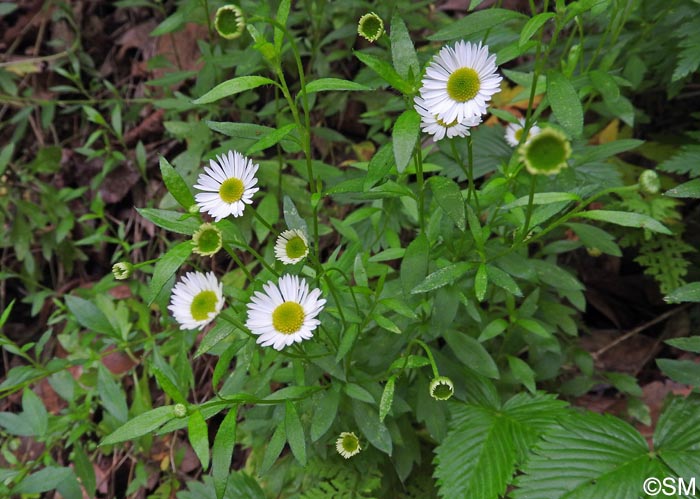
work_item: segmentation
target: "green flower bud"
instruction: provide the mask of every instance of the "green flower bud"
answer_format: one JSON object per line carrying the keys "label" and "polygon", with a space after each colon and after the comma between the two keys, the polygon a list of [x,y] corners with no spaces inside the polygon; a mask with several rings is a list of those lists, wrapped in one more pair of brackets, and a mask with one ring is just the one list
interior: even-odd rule
{"label": "green flower bud", "polygon": [[661,186],[659,177],[657,173],[653,170],[646,170],[639,176],[639,186],[642,193],[651,195],[659,193]]}
{"label": "green flower bud", "polygon": [[182,418],[186,417],[188,413],[187,408],[184,404],[178,403],[173,407],[173,411],[174,415],[178,418]]}
{"label": "green flower bud", "polygon": [[219,35],[223,38],[231,40],[238,38],[242,35],[245,29],[246,25],[245,17],[243,11],[236,5],[230,4],[219,8],[216,13],[215,20],[215,27]]}
{"label": "green flower bud", "polygon": [[119,262],[113,265],[112,270],[113,275],[116,280],[123,280],[128,279],[131,275],[134,268],[132,264],[128,262],[122,261],[124,262]]}
{"label": "green flower bud", "polygon": [[454,393],[454,386],[450,378],[443,376],[438,376],[431,381],[429,386],[430,394],[434,399],[443,401],[450,399]]}
{"label": "green flower bud", "polygon": [[384,25],[382,20],[378,15],[373,12],[369,12],[361,17],[358,23],[358,34],[371,42],[375,42],[381,37],[384,32]]}

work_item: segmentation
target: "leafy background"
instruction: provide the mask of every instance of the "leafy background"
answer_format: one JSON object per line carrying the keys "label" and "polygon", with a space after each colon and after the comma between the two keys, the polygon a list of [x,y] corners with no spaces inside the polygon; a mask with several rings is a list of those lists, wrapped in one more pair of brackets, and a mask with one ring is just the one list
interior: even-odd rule
{"label": "leafy background", "polygon": [[[697,97],[700,56],[698,3],[690,0],[588,1],[541,3],[507,2],[240,2],[244,13],[277,20],[290,34],[262,20],[250,23],[258,30],[230,42],[218,37],[211,24],[218,0],[84,2],[28,1],[0,2],[0,137],[2,244],[0,398],[0,495],[27,497],[320,497],[639,498],[645,476],[697,478],[700,468],[699,401],[690,391],[700,384],[697,302],[700,294],[696,249],[700,167]],[[305,346],[305,361],[261,349],[236,324],[252,291],[246,270],[263,279],[272,275],[274,232],[252,214],[217,224],[231,253],[195,259],[188,240],[201,220],[182,216],[193,203],[190,189],[204,161],[232,148],[255,157],[264,189],[256,200],[256,212],[276,230],[300,226],[319,235],[314,269],[330,305],[323,317],[327,335]],[[507,80],[486,123],[473,131],[473,167],[481,206],[467,202],[466,141],[434,144],[420,135],[411,102],[424,66],[441,45],[458,39],[487,40]],[[502,138],[506,122],[528,113],[565,131],[572,140],[571,168],[554,178],[539,180],[528,215],[529,177],[505,174],[517,157]],[[180,331],[165,312],[176,273],[183,265],[215,271],[225,284],[229,307],[206,333]],[[455,398],[442,403],[429,398],[430,364],[425,344],[441,371],[455,382]],[[382,17],[389,34],[373,46],[357,36],[356,20],[370,10]],[[360,434],[364,452],[345,462],[333,450],[337,433],[349,430]],[[144,263],[127,283],[113,280],[110,265],[121,260]],[[642,192],[634,184],[647,168],[661,176],[661,193]],[[322,185],[319,197],[310,186],[306,158]],[[285,74],[293,104],[272,83]],[[297,125],[295,113],[309,112],[309,130]],[[300,79],[293,48],[299,50],[305,82]]]}

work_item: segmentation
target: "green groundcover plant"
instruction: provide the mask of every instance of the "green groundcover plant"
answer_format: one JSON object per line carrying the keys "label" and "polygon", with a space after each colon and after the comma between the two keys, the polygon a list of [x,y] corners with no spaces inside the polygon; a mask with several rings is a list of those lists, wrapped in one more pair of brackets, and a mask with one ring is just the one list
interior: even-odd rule
{"label": "green groundcover plant", "polygon": [[[629,417],[650,423],[636,379],[619,373],[596,373],[591,356],[578,347],[579,315],[586,307],[583,283],[558,257],[582,248],[592,255],[622,256],[622,247],[639,247],[641,264],[673,302],[696,300],[697,290],[683,286],[688,265],[678,198],[700,196],[696,179],[663,193],[661,171],[696,175],[667,160],[657,171],[627,165],[618,155],[650,145],[630,136],[639,113],[625,93],[639,89],[655,66],[653,49],[644,53],[653,2],[586,1],[531,4],[531,15],[496,7],[474,11],[435,30],[419,24],[421,5],[378,4],[354,17],[350,28],[322,29],[320,21],[344,18],[333,2],[208,7],[207,2],[184,2],[155,29],[161,37],[198,15],[222,43],[202,48],[205,64],[190,98],[180,93],[161,102],[187,118],[166,124],[171,134],[190,144],[181,156],[157,158],[167,195],[158,206],[137,206],[139,216],[163,230],[164,251],[150,261],[130,261],[125,241],[112,272],[89,292],[66,295],[54,319],[87,331],[83,338],[65,333],[60,338],[69,357],[40,365],[39,356],[3,337],[3,349],[26,360],[0,384],[0,393],[22,392],[20,414],[0,413],[2,431],[49,442],[41,464],[0,470],[0,492],[27,496],[55,489],[64,497],[94,496],[97,485],[90,459],[129,446],[135,456],[152,448],[154,435],[185,434],[205,476],[176,493],[178,498],[332,497],[630,499],[652,496],[643,486],[647,477],[700,482],[700,398],[669,398],[649,443],[628,421],[572,407],[556,396],[584,393],[603,378],[629,397]],[[667,89],[677,93],[697,69],[696,20],[683,20],[681,47]],[[368,140],[359,147],[328,125],[348,105],[348,94],[364,104]],[[357,50],[336,53],[356,65],[353,75],[332,73],[326,51],[335,40],[362,38]],[[68,414],[49,414],[29,385],[44,377],[68,404]],[[125,352],[139,367],[128,372],[131,395],[100,360],[111,351]],[[681,383],[700,385],[697,363],[666,359],[658,367]],[[64,437],[73,463],[52,462],[50,451]],[[116,281],[127,282],[133,295],[121,301],[106,294]],[[78,364],[91,373],[78,384],[66,370]],[[98,425],[86,422],[93,402],[102,408]],[[332,144],[345,146],[344,159],[323,153]],[[673,345],[697,353],[696,337]],[[573,368],[578,376],[562,387],[562,371]],[[138,467],[128,494],[145,484]],[[210,369],[195,372],[194,362],[211,357]],[[689,489],[674,489],[672,497],[696,497]],[[205,400],[195,395],[204,383],[212,387]],[[691,2],[676,2],[680,12],[698,8]],[[226,57],[240,58],[231,76]],[[313,18],[308,32],[302,31],[306,16]],[[680,154],[698,154],[689,144]],[[100,446],[84,444],[90,434]]]}

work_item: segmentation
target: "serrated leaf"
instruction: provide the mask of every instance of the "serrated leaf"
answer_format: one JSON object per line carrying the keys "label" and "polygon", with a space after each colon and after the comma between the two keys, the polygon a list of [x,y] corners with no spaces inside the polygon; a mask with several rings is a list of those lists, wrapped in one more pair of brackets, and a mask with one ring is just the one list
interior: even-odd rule
{"label": "serrated leaf", "polygon": [[173,406],[162,406],[157,408],[150,410],[133,418],[103,439],[99,446],[109,445],[137,438],[155,430],[168,421],[174,418]]}
{"label": "serrated leaf", "polygon": [[443,334],[444,338],[457,358],[461,361],[464,366],[487,378],[498,379],[499,375],[498,367],[489,353],[477,340],[459,331],[449,329]]}
{"label": "serrated leaf", "polygon": [[368,91],[372,90],[370,87],[351,81],[335,78],[322,78],[309,82],[306,86],[306,93],[309,94],[324,91]]}
{"label": "serrated leaf", "polygon": [[388,379],[384,388],[380,402],[379,409],[379,418],[383,423],[383,421],[391,409],[392,404],[393,402],[395,386],[396,376],[392,376]]}
{"label": "serrated leaf", "polygon": [[686,144],[680,148],[680,150],[670,158],[658,165],[656,169],[670,173],[675,173],[681,175],[688,175],[692,178],[700,176],[700,144]]}
{"label": "serrated leaf", "polygon": [[454,498],[496,499],[504,494],[516,467],[524,462],[530,449],[546,431],[554,425],[557,418],[562,416],[565,403],[556,400],[550,395],[531,396],[521,393],[508,400],[503,407],[496,407],[467,404],[454,404],[448,434],[436,450],[436,464],[435,474],[441,497]]}
{"label": "serrated leaf", "polygon": [[193,249],[192,241],[183,241],[170,249],[167,253],[160,257],[155,267],[153,276],[149,285],[146,301],[148,305],[152,304],[164,286],[168,281],[177,271],[191,254]]}
{"label": "serrated leaf", "polygon": [[196,202],[189,188],[178,172],[170,164],[164,156],[160,156],[160,169],[163,180],[169,192],[181,206],[187,210]]}
{"label": "serrated leaf", "polygon": [[409,78],[410,73],[415,79],[420,73],[420,69],[414,45],[407,28],[402,18],[395,12],[391,20],[391,26],[390,39],[393,65],[396,70],[403,79]]}
{"label": "serrated leaf", "polygon": [[527,21],[521,31],[519,41],[518,43],[519,47],[523,47],[532,36],[550,19],[555,17],[555,14],[551,12],[543,12],[536,15]]}
{"label": "serrated leaf", "polygon": [[214,102],[223,98],[227,97],[268,84],[276,85],[274,81],[268,78],[260,76],[242,76],[220,83],[211,90],[199,98],[193,101],[194,104],[206,104]]}
{"label": "serrated leaf", "polygon": [[354,54],[357,58],[371,69],[390,85],[403,94],[410,95],[414,93],[413,86],[402,78],[390,64],[375,56],[364,52],[354,52]]}
{"label": "serrated leaf", "polygon": [[210,459],[209,449],[208,426],[203,416],[199,410],[195,410],[190,414],[188,424],[188,435],[189,441],[199,460],[204,471],[208,468]]}
{"label": "serrated leaf", "polygon": [[663,463],[671,469],[676,476],[683,477],[687,484],[693,477],[700,484],[700,400],[697,394],[693,394],[685,398],[681,397],[674,398],[667,404],[658,421],[654,433],[654,448]]}
{"label": "serrated leaf", "polygon": [[294,404],[288,400],[285,403],[285,428],[287,439],[293,454],[297,460],[302,466],[306,465],[307,458],[306,453],[306,442],[303,428]]}
{"label": "serrated leaf", "polygon": [[214,484],[217,499],[223,498],[230,472],[231,462],[235,445],[237,424],[237,414],[238,406],[232,406],[221,424],[217,432],[212,449],[212,468],[211,472]]}
{"label": "serrated leaf", "polygon": [[635,213],[617,211],[603,210],[590,210],[578,214],[577,216],[581,217],[615,224],[627,227],[633,227],[646,229],[655,232],[668,235],[673,234],[670,230],[658,221],[646,215]]}
{"label": "serrated leaf", "polygon": [[496,8],[491,8],[474,12],[456,21],[449,23],[446,27],[441,29],[427,39],[437,41],[448,40],[458,38],[467,38],[471,35],[503,24],[513,20],[524,20],[528,18],[522,14],[512,10]]}
{"label": "serrated leaf", "polygon": [[583,129],[583,109],[577,93],[575,89],[567,77],[557,71],[550,71],[547,75],[547,93],[554,115],[563,128],[574,137],[580,136]]}
{"label": "serrated leaf", "polygon": [[460,230],[464,231],[466,227],[465,202],[458,184],[452,180],[441,176],[433,176],[428,181],[435,197],[436,201],[445,214],[449,216]]}
{"label": "serrated leaf", "polygon": [[421,119],[418,113],[412,108],[406,110],[397,118],[392,131],[393,147],[394,156],[398,172],[401,173],[405,170],[414,152],[414,148],[417,142],[420,131],[420,123]]}

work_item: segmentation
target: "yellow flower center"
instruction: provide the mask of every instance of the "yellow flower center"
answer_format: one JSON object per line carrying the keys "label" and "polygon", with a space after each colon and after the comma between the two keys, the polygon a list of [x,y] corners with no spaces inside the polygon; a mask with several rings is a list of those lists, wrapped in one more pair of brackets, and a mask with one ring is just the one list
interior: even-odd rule
{"label": "yellow flower center", "polygon": [[514,135],[515,139],[515,140],[519,142],[521,138],[523,132],[523,128],[520,128],[516,130]]}
{"label": "yellow flower center", "polygon": [[565,138],[561,137],[557,134],[544,133],[538,135],[529,142],[525,154],[526,160],[529,162],[531,169],[544,173],[551,172],[557,172],[561,167],[566,165],[566,161],[569,155],[569,148]]}
{"label": "yellow flower center", "polygon": [[293,259],[304,257],[307,253],[307,246],[303,239],[299,236],[294,236],[287,241],[285,248],[288,258]]}
{"label": "yellow flower center", "polygon": [[292,334],[300,330],[303,324],[305,317],[304,309],[299,303],[293,302],[285,302],[277,307],[272,314],[272,320],[274,328],[279,332],[285,334]]}
{"label": "yellow flower center", "polygon": [[242,198],[244,191],[244,184],[240,179],[236,178],[230,178],[221,183],[219,191],[220,196],[223,201],[227,203],[233,203],[238,201]]}
{"label": "yellow flower center", "polygon": [[475,97],[478,93],[480,89],[480,81],[478,73],[472,68],[463,67],[458,69],[451,74],[447,83],[447,93],[452,99],[458,102],[465,102]]}
{"label": "yellow flower center", "polygon": [[356,436],[352,433],[344,433],[342,436],[341,446],[346,452],[353,453],[358,450],[359,446],[359,442]]}
{"label": "yellow flower center", "polygon": [[456,119],[450,123],[449,124],[439,118],[439,115],[435,115],[436,122],[441,126],[442,126],[446,128],[450,128],[458,124],[458,122]]}
{"label": "yellow flower center", "polygon": [[190,309],[192,317],[197,321],[205,320],[209,318],[210,313],[215,312],[218,299],[216,293],[210,290],[205,290],[196,295],[193,300]]}

